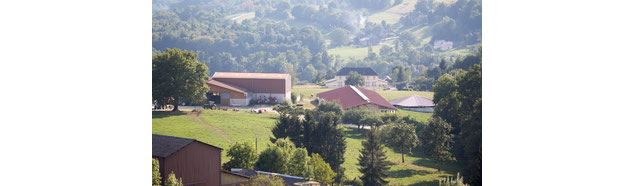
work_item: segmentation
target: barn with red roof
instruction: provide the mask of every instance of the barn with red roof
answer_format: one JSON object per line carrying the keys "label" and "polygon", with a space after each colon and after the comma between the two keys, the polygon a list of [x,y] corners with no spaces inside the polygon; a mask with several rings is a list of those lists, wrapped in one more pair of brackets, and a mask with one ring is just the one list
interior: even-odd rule
{"label": "barn with red roof", "polygon": [[375,108],[386,111],[394,111],[397,109],[380,95],[376,92],[371,90],[359,87],[351,86],[347,86],[323,92],[316,94],[319,100],[336,102],[341,105],[343,109],[362,108]]}

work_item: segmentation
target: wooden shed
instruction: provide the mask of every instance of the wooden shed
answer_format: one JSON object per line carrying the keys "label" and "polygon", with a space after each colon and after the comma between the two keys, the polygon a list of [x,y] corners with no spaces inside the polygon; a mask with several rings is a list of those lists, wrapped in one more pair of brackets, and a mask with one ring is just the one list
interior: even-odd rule
{"label": "wooden shed", "polygon": [[221,148],[198,141],[194,139],[182,138],[170,136],[166,136],[153,134],[152,139],[152,157],[159,160],[160,171],[164,184],[169,173],[173,172],[177,178],[181,178],[185,186],[219,186],[221,183]]}

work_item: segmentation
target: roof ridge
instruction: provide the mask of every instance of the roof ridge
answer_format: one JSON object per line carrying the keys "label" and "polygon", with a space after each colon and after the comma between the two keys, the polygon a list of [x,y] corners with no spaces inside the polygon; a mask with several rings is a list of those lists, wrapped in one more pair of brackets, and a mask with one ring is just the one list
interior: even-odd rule
{"label": "roof ridge", "polygon": [[357,95],[361,97],[361,98],[367,102],[370,102],[369,98],[362,92],[354,86],[350,85],[348,86],[353,89],[356,94],[357,92]]}

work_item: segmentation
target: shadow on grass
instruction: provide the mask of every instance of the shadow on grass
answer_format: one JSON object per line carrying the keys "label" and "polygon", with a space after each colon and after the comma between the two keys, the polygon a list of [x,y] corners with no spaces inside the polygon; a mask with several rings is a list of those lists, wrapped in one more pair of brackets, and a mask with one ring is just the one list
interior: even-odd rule
{"label": "shadow on grass", "polygon": [[436,169],[439,169],[444,172],[449,173],[456,173],[459,169],[459,167],[453,162],[440,162],[423,157],[414,161],[413,164],[420,166],[428,167]]}
{"label": "shadow on grass", "polygon": [[438,181],[422,181],[412,184],[409,185],[411,186],[437,186],[439,185]]}
{"label": "shadow on grass", "polygon": [[366,136],[366,134],[365,130],[361,129],[357,129],[350,128],[346,130],[344,130],[344,134],[346,138],[347,137],[354,139],[365,140]]}
{"label": "shadow on grass", "polygon": [[152,111],[152,118],[164,118],[174,116],[186,115],[189,112],[177,111],[179,112],[165,111]]}
{"label": "shadow on grass", "polygon": [[414,175],[422,175],[434,173],[424,170],[417,170],[407,169],[405,170],[398,170],[388,171],[387,175],[391,178],[405,178],[410,177]]}

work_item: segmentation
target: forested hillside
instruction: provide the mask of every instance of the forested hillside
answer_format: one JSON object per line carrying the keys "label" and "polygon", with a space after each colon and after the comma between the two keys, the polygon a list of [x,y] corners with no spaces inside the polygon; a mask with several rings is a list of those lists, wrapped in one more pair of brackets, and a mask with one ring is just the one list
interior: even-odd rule
{"label": "forested hillside", "polygon": [[[457,61],[463,61],[464,56],[479,53],[481,38],[481,0],[438,1],[432,0],[362,0],[356,1],[334,0],[239,0],[233,1],[211,0],[153,0],[153,51],[162,51],[169,47],[197,51],[200,61],[207,63],[211,74],[216,71],[281,72],[291,73],[296,83],[303,82],[319,83],[334,76],[337,70],[345,66],[371,66],[382,76],[390,76],[404,87],[427,90],[438,77],[441,72],[449,68]],[[416,80],[420,80],[417,86],[409,85]],[[428,86],[419,85],[422,81]]]}

